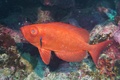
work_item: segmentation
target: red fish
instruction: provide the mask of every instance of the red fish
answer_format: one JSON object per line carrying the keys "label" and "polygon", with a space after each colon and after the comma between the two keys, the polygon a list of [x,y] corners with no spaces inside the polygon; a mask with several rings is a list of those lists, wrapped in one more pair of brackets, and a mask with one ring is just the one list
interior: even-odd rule
{"label": "red fish", "polygon": [[89,39],[89,35],[88,31],[82,28],[79,28],[75,26],[69,24],[58,22],[53,22],[51,23],[35,24],[22,27],[21,30],[26,40],[30,43],[38,48],[40,55],[42,59],[45,64],[49,64],[51,56],[51,51],[54,51],[57,57],[65,61],[70,62],[78,62],[82,60],[87,56],[86,51],[88,51],[92,57],[93,60],[96,65],[100,52],[112,41],[110,40],[109,40],[93,45],[88,44]]}

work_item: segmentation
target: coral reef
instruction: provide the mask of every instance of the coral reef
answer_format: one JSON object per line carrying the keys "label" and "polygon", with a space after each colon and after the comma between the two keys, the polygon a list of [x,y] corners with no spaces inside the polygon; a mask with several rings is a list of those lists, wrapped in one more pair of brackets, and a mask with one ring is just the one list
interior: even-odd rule
{"label": "coral reef", "polygon": [[[10,44],[10,45],[15,45],[15,43],[27,42],[25,40],[22,34],[21,34],[21,32],[15,30],[13,30],[5,26],[2,25],[0,25],[0,34],[2,34],[0,35],[1,38],[0,39],[3,39],[4,42],[1,42],[2,45],[3,43],[6,42],[6,46]],[[12,41],[10,42],[10,41]],[[2,41],[2,40],[1,41]]]}
{"label": "coral reef", "polygon": [[[60,80],[58,79],[69,80],[78,79],[82,80],[86,79],[93,80],[100,78],[98,79],[106,79],[111,78],[109,79],[114,79],[117,74],[117,78],[119,74],[120,73],[115,70],[120,68],[114,65],[119,65],[115,62],[119,60],[118,53],[116,52],[119,52],[117,48],[115,47],[116,45],[116,43],[113,49],[113,46],[114,45],[108,47],[108,49],[104,49],[107,51],[104,51],[99,59],[97,69],[95,66],[93,62],[89,57],[81,62],[77,63],[69,63],[65,62],[61,63],[58,69],[52,72],[46,65],[44,65],[42,61],[38,58],[35,59],[34,57],[29,54],[31,52],[27,52],[27,54],[25,51],[21,53],[17,50],[15,38],[14,40],[11,35],[8,34],[9,32],[8,30],[7,34],[8,35],[3,35],[7,33],[3,32],[2,31],[5,27],[3,28],[1,28],[1,30],[2,39],[6,39],[7,38],[7,40],[1,40],[0,41],[5,41],[1,43],[6,43],[7,43],[8,40],[8,39],[12,41],[9,45],[5,46],[5,47],[1,44],[1,55],[0,59],[1,65],[0,64],[1,70],[1,75],[0,79],[21,79],[31,80],[34,78],[44,80]],[[112,22],[108,22],[105,24],[100,24],[94,28],[90,35],[91,36],[90,43],[93,44],[100,42],[107,39],[112,38],[113,35],[111,34],[115,29],[116,31],[116,27]],[[9,37],[5,37],[5,36],[9,36]],[[115,53],[117,54],[112,54]],[[118,58],[116,58],[117,56]],[[4,68],[3,66],[4,64]],[[101,28],[98,28],[99,27]],[[6,38],[3,38],[4,37]],[[15,44],[12,44],[13,43]],[[114,52],[111,52],[112,51]]]}
{"label": "coral reef", "polygon": [[119,43],[120,45],[120,21],[118,21],[118,27],[116,31],[115,31],[113,36],[115,41]]}
{"label": "coral reef", "polygon": [[1,73],[0,79],[2,80],[11,79],[15,79],[13,80],[18,79],[24,79],[28,73],[26,72],[28,71],[25,71],[26,66],[20,61],[20,57],[21,58],[19,54],[19,52],[16,47],[17,46],[9,46],[8,48],[2,49],[2,51],[5,50],[2,54],[2,52],[0,52],[0,57],[1,55],[0,60],[0,75]]}
{"label": "coral reef", "polygon": [[94,43],[105,40],[108,38],[114,37],[113,36],[114,34],[117,29],[117,27],[114,23],[114,22],[109,21],[111,22],[107,21],[101,24],[96,25],[94,28],[94,30],[93,28],[91,32],[90,33],[90,43],[93,43],[96,42]]}
{"label": "coral reef", "polygon": [[[24,2],[13,0],[1,0],[0,3],[1,4],[0,9],[0,63],[0,80],[35,80],[33,79],[40,80],[119,80],[120,78],[120,34],[119,36],[120,28],[120,1],[118,0],[111,1],[109,0],[100,0],[102,1],[94,0],[87,0],[83,1],[77,0],[36,0],[25,0]],[[57,60],[52,54],[51,64],[49,65],[45,65],[42,61],[38,52],[37,53],[37,49],[32,46],[28,43],[26,41],[23,37],[19,30],[21,26],[30,24],[35,23],[43,23],[52,22],[54,21],[61,21],[74,25],[78,27],[82,27],[86,29],[90,32],[90,39],[89,43],[91,44],[95,44],[104,41],[104,40],[113,39],[113,42],[109,45],[102,51],[100,56],[96,67],[92,60],[90,56],[80,62],[72,63],[65,62],[60,60]],[[28,4],[30,5],[25,5]]]}
{"label": "coral reef", "polygon": [[[31,64],[27,64],[27,61],[21,57],[20,52],[19,53],[18,49],[16,45],[16,42],[19,42],[19,39],[21,40],[22,37],[21,37],[17,39],[18,41],[15,42],[16,39],[14,38],[18,38],[14,36],[19,36],[15,34],[16,32],[10,29],[5,27],[6,26],[0,25],[0,80],[13,79],[13,80],[20,79],[24,79],[29,72],[30,74],[30,66],[32,66]],[[29,71],[27,70],[28,68],[29,70]]]}
{"label": "coral reef", "polygon": [[[117,70],[116,72],[114,68],[120,69],[118,67],[118,66],[115,65],[117,61],[118,62],[120,59],[120,51],[119,47],[120,45],[116,42],[113,40],[113,44],[112,42],[111,45],[110,45],[104,50],[99,58],[98,62],[98,66],[97,67],[99,71],[100,74],[103,74],[112,80],[116,79],[120,79],[115,77],[118,77],[117,73],[118,75]],[[104,24],[97,25],[91,32],[90,36],[91,36],[90,38],[91,42],[89,43],[95,43],[100,42],[104,40],[114,38],[115,36],[116,31],[118,28],[113,22],[109,22],[109,21]],[[117,40],[119,40],[118,38]]]}
{"label": "coral reef", "polygon": [[[61,64],[60,65],[58,69],[52,72],[50,70],[47,66],[43,64],[39,58],[35,58],[29,54],[31,52],[22,52],[22,53],[17,50],[16,43],[19,42],[25,42],[24,38],[17,32],[6,27],[1,25],[0,32],[1,39],[0,42],[2,43],[0,49],[1,55],[0,59],[1,65],[0,64],[1,70],[0,68],[1,74],[0,79],[20,79],[33,80],[34,78],[44,80],[61,80],[59,79],[68,80],[74,80],[78,79],[82,80],[87,79],[91,80],[100,79],[114,79],[116,75],[118,78],[117,77],[116,79],[119,79],[119,74],[120,73],[116,71],[120,68],[116,65],[119,65],[117,61],[120,59],[119,54],[119,50],[116,46],[116,45],[118,46],[120,45],[116,44],[115,43],[108,47],[107,47],[100,57],[99,59],[97,69],[95,66],[91,59],[91,58],[84,59],[82,62],[76,63],[70,63],[64,62]],[[111,39],[113,36],[114,31],[117,30],[117,26],[112,22],[109,22],[109,21],[102,24],[97,25],[91,32],[90,35],[90,43],[93,44],[103,41],[107,39]],[[15,36],[19,36],[20,38],[15,39],[17,38]],[[13,36],[14,33],[14,37]],[[16,35],[17,34],[19,35]],[[22,39],[24,40],[21,40]]]}
{"label": "coral reef", "polygon": [[38,8],[38,12],[37,21],[34,23],[42,23],[53,22],[54,20],[51,16],[51,15],[50,11],[44,10],[46,11],[39,9],[41,8]]}

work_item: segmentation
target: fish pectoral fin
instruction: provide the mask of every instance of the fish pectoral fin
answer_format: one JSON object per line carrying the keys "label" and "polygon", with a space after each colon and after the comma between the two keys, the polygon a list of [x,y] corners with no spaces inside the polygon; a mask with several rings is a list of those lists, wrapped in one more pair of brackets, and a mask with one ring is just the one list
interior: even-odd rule
{"label": "fish pectoral fin", "polygon": [[51,51],[49,50],[42,49],[38,49],[43,62],[47,65],[50,63],[51,53]]}

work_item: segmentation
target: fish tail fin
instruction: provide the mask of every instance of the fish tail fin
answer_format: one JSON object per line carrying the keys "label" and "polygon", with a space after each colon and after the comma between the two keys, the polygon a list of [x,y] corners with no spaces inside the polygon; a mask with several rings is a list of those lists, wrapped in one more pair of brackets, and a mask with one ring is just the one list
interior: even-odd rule
{"label": "fish tail fin", "polygon": [[106,46],[112,42],[112,40],[106,40],[106,41],[93,45],[89,45],[91,46],[91,50],[89,50],[90,55],[91,55],[93,60],[96,65],[97,65],[97,62],[100,54],[102,50],[106,47],[108,47]]}

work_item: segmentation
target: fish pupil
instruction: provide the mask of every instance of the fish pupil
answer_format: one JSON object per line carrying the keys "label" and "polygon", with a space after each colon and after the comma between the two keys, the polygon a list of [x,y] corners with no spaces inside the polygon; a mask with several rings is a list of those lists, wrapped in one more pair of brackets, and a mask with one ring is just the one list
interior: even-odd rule
{"label": "fish pupil", "polygon": [[37,31],[33,29],[32,28],[31,33],[35,35],[36,33],[37,35]]}

